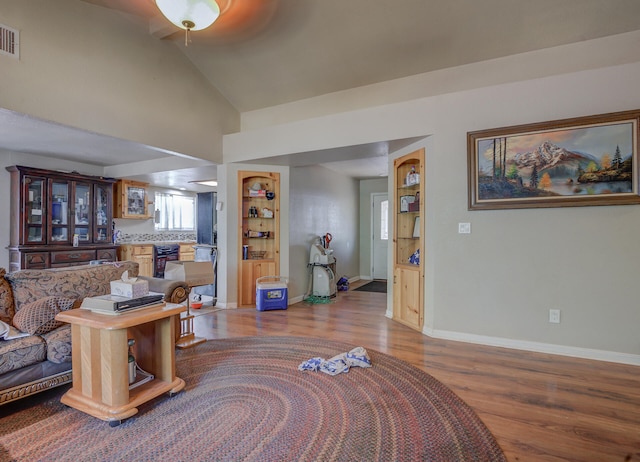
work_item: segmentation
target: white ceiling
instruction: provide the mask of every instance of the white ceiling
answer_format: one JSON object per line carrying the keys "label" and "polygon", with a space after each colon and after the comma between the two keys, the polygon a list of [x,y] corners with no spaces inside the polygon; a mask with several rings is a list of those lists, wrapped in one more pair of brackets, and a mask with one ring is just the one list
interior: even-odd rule
{"label": "white ceiling", "polygon": [[[640,29],[640,0],[282,0],[219,0],[223,14],[208,30],[192,33],[192,42],[185,48],[183,34],[160,15],[153,0],[78,0],[111,10],[149,31],[160,40],[172,40],[216,88],[241,112],[263,108],[333,92],[444,68]],[[79,161],[95,163],[97,152],[105,166],[148,161],[174,155],[154,148],[48,123],[0,109],[0,149],[28,152]],[[396,142],[384,143],[294,156],[296,165],[302,162],[318,163],[321,158],[326,166],[359,178],[386,175],[386,154]],[[194,168],[138,177],[143,180],[172,187],[197,179],[193,173],[202,171],[202,161],[194,160]],[[291,165],[292,157],[281,157],[265,161]],[[215,166],[210,166],[208,174],[215,175]]]}

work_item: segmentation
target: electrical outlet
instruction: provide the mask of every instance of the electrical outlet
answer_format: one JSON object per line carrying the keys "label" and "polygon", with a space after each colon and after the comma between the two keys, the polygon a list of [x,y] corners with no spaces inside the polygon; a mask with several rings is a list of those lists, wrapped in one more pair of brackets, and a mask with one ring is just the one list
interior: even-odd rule
{"label": "electrical outlet", "polygon": [[458,229],[459,234],[470,234],[471,232],[471,224],[469,223],[459,223],[459,231]]}
{"label": "electrical outlet", "polygon": [[549,312],[549,322],[552,323],[560,323],[560,310],[558,309],[550,309]]}

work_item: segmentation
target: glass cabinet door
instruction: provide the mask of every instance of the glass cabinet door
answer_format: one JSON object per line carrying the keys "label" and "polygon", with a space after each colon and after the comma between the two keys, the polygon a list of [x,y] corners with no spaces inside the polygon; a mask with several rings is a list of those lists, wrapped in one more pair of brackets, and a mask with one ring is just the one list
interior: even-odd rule
{"label": "glass cabinet door", "polygon": [[395,265],[419,265],[419,250],[421,246],[420,235],[421,224],[420,219],[420,163],[418,159],[409,158],[395,165],[396,178],[395,180],[396,190],[395,194],[397,203],[395,205],[396,214],[395,233],[396,244],[395,249]]}
{"label": "glass cabinet door", "polygon": [[91,219],[92,215],[91,208],[91,184],[75,183],[74,196],[73,233],[78,236],[79,243],[89,243],[91,240]]}
{"label": "glass cabinet door", "polygon": [[50,205],[51,215],[50,243],[67,243],[70,241],[69,220],[69,193],[70,187],[68,182],[53,180],[51,183]]}
{"label": "glass cabinet door", "polygon": [[111,189],[103,185],[95,185],[95,219],[94,242],[100,242],[98,243],[108,242],[111,240],[110,229],[110,225],[108,221],[109,212],[109,208],[111,201]]}
{"label": "glass cabinet door", "polygon": [[393,241],[394,249],[393,298],[393,319],[414,329],[422,331],[425,316],[424,295],[424,272],[426,255],[424,246],[425,216],[424,192],[425,153],[423,148],[394,160],[394,235]]}
{"label": "glass cabinet door", "polygon": [[147,201],[146,193],[146,189],[142,187],[132,185],[127,187],[126,191],[127,205],[126,211],[127,215],[132,216],[139,216],[143,217],[147,215],[146,203]]}
{"label": "glass cabinet door", "polygon": [[23,184],[26,190],[24,196],[24,203],[22,208],[25,214],[24,225],[24,235],[27,243],[44,243],[44,240],[46,231],[44,219],[46,216],[45,204],[43,200],[44,196],[44,189],[46,186],[46,179],[34,177],[25,176]]}

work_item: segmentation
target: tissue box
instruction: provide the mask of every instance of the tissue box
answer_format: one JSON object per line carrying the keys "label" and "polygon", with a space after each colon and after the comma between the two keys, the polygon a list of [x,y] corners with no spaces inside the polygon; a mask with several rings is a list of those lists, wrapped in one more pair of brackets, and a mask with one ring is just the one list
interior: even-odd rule
{"label": "tissue box", "polygon": [[149,288],[148,281],[144,280],[138,280],[132,283],[131,282],[127,282],[120,280],[110,282],[111,290],[111,295],[116,295],[131,298],[136,298],[145,296],[149,294]]}

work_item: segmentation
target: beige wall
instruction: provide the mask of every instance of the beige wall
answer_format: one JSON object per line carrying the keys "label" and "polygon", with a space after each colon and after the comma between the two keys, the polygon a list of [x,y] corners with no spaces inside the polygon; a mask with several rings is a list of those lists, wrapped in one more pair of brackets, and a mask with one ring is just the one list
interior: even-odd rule
{"label": "beige wall", "polygon": [[[272,155],[301,152],[407,137],[427,137],[421,142],[392,154],[391,158],[422,146],[426,148],[426,221],[425,334],[459,340],[640,364],[640,338],[637,334],[640,312],[637,306],[640,290],[635,280],[640,271],[640,250],[635,231],[640,228],[640,206],[585,207],[468,212],[467,207],[467,160],[466,135],[469,131],[639,108],[640,59],[626,65],[627,54],[618,65],[603,67],[596,58],[593,69],[447,93],[408,101],[312,118],[298,104],[299,120],[270,127],[265,126],[225,137],[225,161],[254,156],[260,152]],[[606,40],[564,48],[566,61],[572,59],[572,51],[591,45],[596,54],[603,53],[607,44],[617,44],[609,50],[612,57],[620,57],[626,52],[637,57],[637,34],[625,35],[624,40]],[[523,63],[522,55],[499,61],[505,74]],[[547,314],[551,308],[562,310],[562,323],[550,325]],[[471,222],[472,235],[457,234],[458,222]],[[558,49],[548,50],[548,67],[560,58]],[[344,95],[335,95],[335,107],[343,108]],[[537,62],[544,63],[544,51],[534,55]],[[473,72],[474,66],[466,66],[458,72]]]}
{"label": "beige wall", "polygon": [[640,61],[640,47],[636,46],[640,39],[640,30],[628,33],[505,57],[421,74],[324,95],[267,108],[241,113],[242,131],[259,130],[263,128],[292,123],[305,119],[325,117],[357,110],[409,101],[486,87],[559,75],[586,70]]}
{"label": "beige wall", "polygon": [[[221,298],[232,303],[235,298],[235,253],[237,220],[235,172],[241,168],[259,169],[261,165],[243,166],[232,162],[258,163],[264,157],[411,137],[428,137],[422,142],[392,154],[391,158],[419,147],[426,147],[426,226],[425,333],[439,337],[640,364],[640,315],[636,277],[640,270],[640,247],[635,242],[640,223],[640,206],[562,208],[471,212],[467,210],[466,159],[466,133],[473,130],[639,108],[640,52],[638,32],[499,59],[348,91],[243,115],[244,132],[220,137],[238,128],[238,115],[169,42],[153,39],[116,13],[81,2],[66,0],[0,0],[0,22],[21,31],[21,60],[2,57],[0,68],[0,107],[71,126],[213,160],[225,159],[218,199],[226,203],[221,214]],[[282,173],[282,273],[290,276],[289,229],[296,224],[289,216],[289,168],[277,167]],[[7,165],[30,159],[28,155],[1,153],[0,159]],[[562,309],[562,324],[548,324],[548,308]],[[458,222],[471,222],[472,235],[457,235]],[[0,227],[0,235],[6,243],[9,229]],[[48,159],[37,166],[48,168]],[[291,181],[301,180],[292,172]],[[358,188],[353,193],[357,204]]]}
{"label": "beige wall", "polygon": [[0,0],[0,23],[20,31],[20,60],[0,55],[0,107],[39,118],[216,162],[222,161],[222,135],[237,130],[239,126],[239,114],[204,78],[172,42],[157,39],[146,33],[145,28],[133,23],[133,19],[111,10],[75,0]]}
{"label": "beige wall", "polygon": [[354,277],[359,275],[359,237],[358,233],[359,223],[358,181],[320,166],[291,168],[289,256],[291,271],[290,297],[300,299],[309,292],[309,258],[311,245],[315,243],[317,238],[329,233],[332,235],[331,247],[336,258],[336,280],[343,276]]}

